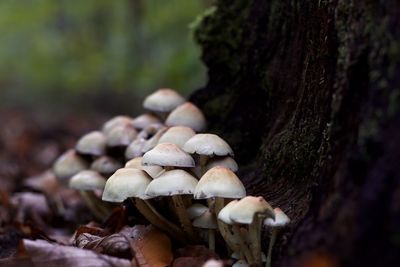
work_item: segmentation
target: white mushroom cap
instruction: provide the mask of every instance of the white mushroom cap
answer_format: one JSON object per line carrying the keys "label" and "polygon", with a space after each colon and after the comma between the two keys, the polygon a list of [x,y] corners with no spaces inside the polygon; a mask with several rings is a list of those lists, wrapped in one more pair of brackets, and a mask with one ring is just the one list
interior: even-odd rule
{"label": "white mushroom cap", "polygon": [[135,128],[140,130],[144,129],[149,126],[153,124],[161,124],[161,122],[159,118],[151,114],[147,113],[146,113],[137,117],[132,120],[132,124]]}
{"label": "white mushroom cap", "polygon": [[232,171],[227,168],[217,166],[207,171],[201,178],[199,182],[196,187],[194,198],[198,199],[205,198],[219,197],[226,198],[240,198],[245,197],[246,193],[244,186],[240,180]]}
{"label": "white mushroom cap", "polygon": [[159,144],[151,150],[147,152],[143,155],[142,164],[145,165],[173,166],[176,167],[194,167],[195,163],[192,157],[177,146],[178,145],[167,143]]}
{"label": "white mushroom cap", "polygon": [[150,175],[153,179],[157,177],[162,173],[164,172],[164,169],[162,167],[158,166],[146,166],[142,165],[142,157],[137,157],[129,161],[125,164],[125,168],[133,168],[145,171],[146,173]]}
{"label": "white mushroom cap", "polygon": [[144,171],[132,168],[123,168],[116,171],[107,181],[102,196],[102,200],[112,202],[122,202],[126,199],[130,197],[135,197],[145,199],[146,197],[144,193],[148,185],[151,181],[151,179]]}
{"label": "white mushroom cap", "polygon": [[93,170],[98,172],[102,174],[111,174],[115,172],[118,169],[122,167],[122,164],[118,161],[115,159],[108,156],[102,156],[93,161],[90,168]]}
{"label": "white mushroom cap", "polygon": [[76,145],[76,151],[77,151],[82,154],[87,154],[96,156],[100,156],[104,154],[105,154],[106,144],[106,138],[102,132],[98,131],[93,131],[81,137]]}
{"label": "white mushroom cap", "polygon": [[162,127],[158,129],[158,130],[151,138],[147,140],[143,147],[143,151],[144,153],[154,148],[158,143],[160,139],[167,130],[167,128],[166,127]]}
{"label": "white mushroom cap", "polygon": [[169,128],[161,137],[158,142],[159,144],[164,143],[172,143],[177,145],[181,148],[183,149],[183,145],[192,137],[196,134],[195,133],[191,128],[183,126],[176,126]]}
{"label": "white mushroom cap", "polygon": [[230,219],[230,214],[232,209],[236,204],[238,201],[239,200],[234,200],[230,202],[225,206],[225,207],[221,209],[218,215],[218,219],[225,223],[231,225],[235,223]]}
{"label": "white mushroom cap", "polygon": [[206,120],[203,114],[200,109],[190,102],[186,102],[178,107],[170,113],[165,122],[166,126],[186,126],[191,128],[197,132],[203,132],[206,128]]}
{"label": "white mushroom cap", "polygon": [[106,135],[109,131],[118,126],[125,125],[132,125],[132,118],[128,116],[120,115],[115,117],[114,117],[104,123],[102,127],[102,132]]}
{"label": "white mushroom cap", "polygon": [[142,138],[138,138],[131,143],[129,145],[126,149],[125,152],[125,157],[126,159],[130,159],[141,156],[144,154],[143,149],[147,141],[148,140],[146,140]]}
{"label": "white mushroom cap", "polygon": [[275,227],[283,227],[289,224],[290,223],[290,219],[280,208],[276,208],[274,209],[275,215],[275,220],[274,220],[271,218],[266,218],[264,221],[264,226]]}
{"label": "white mushroom cap", "polygon": [[79,171],[87,169],[89,167],[85,160],[83,160],[72,148],[61,155],[56,161],[53,166],[53,170],[55,174],[61,181],[69,179],[71,177],[79,172]]}
{"label": "white mushroom cap", "polygon": [[243,224],[251,224],[255,216],[274,217],[274,212],[272,208],[266,200],[262,197],[247,196],[242,199],[235,204],[230,211],[230,218],[233,222]]}
{"label": "white mushroom cap", "polygon": [[116,126],[112,129],[106,134],[107,145],[111,147],[120,146],[127,146],[136,138],[137,134],[137,132],[133,126],[129,125],[118,125],[120,126]]}
{"label": "white mushroom cap", "polygon": [[202,266],[203,267],[223,267],[225,266],[223,262],[224,261],[219,260],[211,259],[207,260]]}
{"label": "white mushroom cap", "polygon": [[237,172],[238,170],[238,166],[235,160],[232,158],[228,156],[224,157],[215,157],[209,160],[206,166],[207,171],[208,170],[214,167],[219,166],[225,167],[233,171],[233,172]]}
{"label": "white mushroom cap", "polygon": [[178,170],[173,170],[167,171],[160,175],[158,178],[151,181],[146,190],[145,194],[150,197],[167,196],[187,194],[193,194],[193,193],[198,182],[198,180],[185,171],[176,169]]}
{"label": "white mushroom cap", "polygon": [[70,179],[69,183],[69,187],[73,188],[74,189],[85,191],[98,190],[103,190],[104,187],[106,182],[106,179],[97,172],[96,171],[88,170],[83,170],[76,174]]}
{"label": "white mushroom cap", "polygon": [[143,103],[144,108],[145,108],[151,111],[162,112],[169,112],[171,111],[186,101],[182,96],[175,91],[171,89],[167,88],[162,88],[153,93],[146,97]]}
{"label": "white mushroom cap", "polygon": [[213,213],[209,210],[208,210],[198,217],[193,221],[192,225],[199,228],[208,229],[216,229],[217,227],[217,222],[215,218],[215,214]]}
{"label": "white mushroom cap", "polygon": [[190,207],[186,209],[186,213],[187,213],[189,219],[191,220],[198,217],[208,210],[210,209],[206,206],[198,203],[195,203],[190,206]]}
{"label": "white mushroom cap", "polygon": [[200,155],[215,156],[213,155],[220,156],[224,156],[228,155],[233,156],[233,152],[231,148],[223,139],[218,136],[214,134],[197,134],[191,138],[186,142],[184,146],[184,150],[189,153],[192,154],[196,153]]}

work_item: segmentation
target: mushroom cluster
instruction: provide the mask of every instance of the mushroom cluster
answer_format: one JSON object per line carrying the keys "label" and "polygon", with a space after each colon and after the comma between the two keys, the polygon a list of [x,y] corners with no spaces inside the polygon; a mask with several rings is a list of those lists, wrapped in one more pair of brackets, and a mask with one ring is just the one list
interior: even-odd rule
{"label": "mushroom cluster", "polygon": [[[60,181],[80,191],[89,208],[98,219],[103,220],[110,214],[110,204],[131,201],[147,221],[166,233],[172,238],[183,244],[207,243],[211,250],[217,249],[218,240],[224,240],[232,257],[238,259],[237,266],[261,265],[264,260],[270,266],[272,247],[279,229],[291,221],[279,208],[273,209],[263,197],[247,196],[244,185],[235,173],[239,167],[233,158],[234,152],[227,142],[217,135],[205,132],[207,124],[204,116],[200,109],[172,89],[162,88],[146,97],[143,103],[146,112],[134,118],[127,116],[117,116],[104,123],[100,130],[93,131],[80,138],[74,149],[69,150],[56,161],[53,168],[54,172]],[[272,233],[267,257],[262,253],[261,240],[263,225],[272,229]]]}

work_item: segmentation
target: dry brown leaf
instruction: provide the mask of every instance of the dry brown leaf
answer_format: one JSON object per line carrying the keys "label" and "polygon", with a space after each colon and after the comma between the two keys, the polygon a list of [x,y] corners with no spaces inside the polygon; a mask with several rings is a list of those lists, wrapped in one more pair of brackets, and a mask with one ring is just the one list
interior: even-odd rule
{"label": "dry brown leaf", "polygon": [[36,266],[57,267],[87,267],[91,266],[102,267],[109,267],[113,266],[124,267],[131,267],[132,265],[129,260],[113,257],[96,253],[90,250],[81,249],[79,248],[54,244],[41,240],[31,241],[33,240],[23,240],[23,248]]}
{"label": "dry brown leaf", "polygon": [[173,259],[171,248],[171,243],[169,238],[163,233],[159,230],[155,228],[150,225],[146,227],[142,226],[137,226],[130,228],[124,228],[120,233],[130,238],[130,243],[133,250],[135,254],[135,258],[139,266],[144,267],[159,267],[170,266]]}

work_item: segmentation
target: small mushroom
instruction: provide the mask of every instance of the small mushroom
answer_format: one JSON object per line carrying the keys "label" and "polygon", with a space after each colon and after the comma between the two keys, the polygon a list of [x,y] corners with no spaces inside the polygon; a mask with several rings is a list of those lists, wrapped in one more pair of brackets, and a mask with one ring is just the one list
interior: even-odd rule
{"label": "small mushroom", "polygon": [[231,148],[223,139],[218,136],[214,134],[197,134],[190,138],[184,145],[184,150],[188,153],[192,154],[196,154],[200,156],[200,165],[202,170],[202,174],[204,174],[206,170],[205,168],[208,160],[214,156],[226,156],[228,155],[233,156],[233,152]]}
{"label": "small mushroom", "polygon": [[145,199],[149,198],[145,195],[145,190],[152,180],[144,171],[132,168],[123,168],[116,171],[107,181],[104,189],[102,198],[104,201],[115,202],[122,202],[126,199],[130,198],[140,212],[150,223],[164,231],[181,242],[185,242],[184,233],[174,224],[158,213],[154,207]]}
{"label": "small mushroom", "polygon": [[198,217],[204,213],[205,212],[209,210],[210,209],[206,206],[199,203],[194,203],[186,209],[186,212],[190,220],[192,220]]}
{"label": "small mushroom", "polygon": [[167,167],[194,167],[195,163],[192,157],[177,146],[177,145],[169,143],[163,143],[156,146],[151,150],[147,152],[143,155],[142,164],[145,165],[155,165]]}
{"label": "small mushroom", "polygon": [[159,118],[151,114],[147,113],[146,113],[137,117],[132,120],[132,124],[137,130],[141,130],[145,129],[149,126],[155,124],[161,124],[161,122]]}
{"label": "small mushroom", "polygon": [[106,135],[106,138],[107,146],[112,147],[125,147],[129,145],[136,137],[137,136],[137,132],[133,126],[129,124],[123,124],[125,125],[120,125],[113,127],[115,128],[110,129]]}
{"label": "small mushroom", "polygon": [[119,115],[119,116],[114,117],[104,123],[102,127],[102,132],[106,135],[113,129],[118,126],[128,125],[132,125],[132,118],[128,116]]}
{"label": "small mushroom", "polygon": [[274,212],[272,208],[266,200],[262,197],[247,196],[239,201],[234,206],[231,210],[230,215],[231,220],[237,223],[249,225],[250,245],[251,251],[253,252],[254,262],[251,262],[261,266],[262,262],[261,251],[261,226],[262,222],[266,217],[273,218],[275,217]]}
{"label": "small mushroom", "polygon": [[236,262],[231,266],[234,267],[249,267],[249,264],[244,260],[240,260]]}
{"label": "small mushroom", "polygon": [[106,182],[106,179],[98,173],[94,171],[90,170],[83,170],[76,174],[70,179],[69,183],[69,187],[78,190],[88,207],[96,218],[103,220],[109,215],[110,211],[106,205],[99,200],[93,191],[98,190],[103,190]]}
{"label": "small mushroom", "polygon": [[90,168],[95,171],[107,177],[108,177],[112,174],[118,169],[122,167],[122,164],[117,160],[111,157],[107,156],[102,156],[93,161]]}
{"label": "small mushroom", "polygon": [[146,166],[142,165],[142,157],[137,157],[129,161],[125,164],[125,168],[133,168],[145,171],[148,175],[154,179],[164,172],[164,170],[162,167],[154,165],[155,166]]}
{"label": "small mushroom", "polygon": [[167,88],[162,88],[146,97],[143,103],[143,107],[148,110],[157,113],[164,119],[167,114],[186,101],[183,97],[174,90]]}
{"label": "small mushroom", "polygon": [[141,157],[145,152],[143,152],[145,144],[146,144],[147,140],[143,138],[138,138],[129,144],[125,151],[125,158],[129,160],[137,157]]}
{"label": "small mushroom", "polygon": [[146,189],[145,194],[149,197],[167,196],[171,196],[175,209],[175,211],[184,230],[188,234],[192,241],[196,241],[196,236],[189,218],[186,212],[186,208],[182,199],[181,195],[192,195],[196,187],[198,180],[185,171],[177,169],[178,170],[173,170],[167,171],[162,174],[156,179],[152,180]]}
{"label": "small mushroom", "polygon": [[[194,196],[195,199],[206,199],[215,198],[215,209],[212,208],[209,201],[210,208],[215,214],[219,214],[225,203],[225,198],[232,199],[236,199],[245,197],[246,193],[244,186],[237,176],[230,170],[226,168],[222,167],[214,167],[208,171],[202,176],[197,185]],[[218,220],[218,227],[221,234],[229,246],[234,250],[236,249],[233,239],[234,237],[230,231],[229,226],[222,221]]]}
{"label": "small mushroom", "polygon": [[170,113],[165,122],[166,126],[185,126],[191,128],[197,132],[201,132],[205,130],[207,126],[206,125],[206,120],[201,110],[196,106],[190,102],[186,102],[175,109]]}
{"label": "small mushroom", "polygon": [[195,135],[195,133],[191,128],[183,126],[176,126],[169,128],[161,137],[158,142],[158,144],[165,143],[172,143],[178,145],[182,150],[184,145],[189,139]]}
{"label": "small mushroom", "polygon": [[91,132],[86,134],[80,138],[75,147],[76,151],[82,155],[88,155],[86,156],[96,157],[104,155],[106,150],[106,138],[105,136],[102,132],[98,131],[93,131]]}
{"label": "small mushroom", "polygon": [[227,156],[222,156],[224,157],[214,157],[209,160],[206,166],[206,170],[208,170],[214,167],[219,166],[225,167],[233,171],[233,172],[237,172],[238,170],[238,165],[235,160],[231,157]]}
{"label": "small mushroom", "polygon": [[53,166],[53,169],[54,173],[60,182],[64,183],[68,183],[70,178],[74,175],[81,171],[86,169],[89,167],[86,161],[75,152],[75,150],[71,149],[70,149],[60,156],[55,162]]}
{"label": "small mushroom", "polygon": [[271,218],[266,218],[264,221],[264,225],[265,227],[269,227],[272,229],[271,238],[269,244],[267,260],[267,262],[266,266],[269,267],[271,266],[271,263],[272,251],[275,241],[280,229],[286,226],[290,223],[290,219],[280,208],[276,208],[274,209],[275,215],[275,221]]}
{"label": "small mushroom", "polygon": [[208,229],[208,241],[209,249],[213,251],[215,251],[215,229],[217,229],[217,224],[215,216],[215,214],[209,211],[211,210],[207,209],[206,211],[196,218],[194,220],[192,224],[197,228]]}

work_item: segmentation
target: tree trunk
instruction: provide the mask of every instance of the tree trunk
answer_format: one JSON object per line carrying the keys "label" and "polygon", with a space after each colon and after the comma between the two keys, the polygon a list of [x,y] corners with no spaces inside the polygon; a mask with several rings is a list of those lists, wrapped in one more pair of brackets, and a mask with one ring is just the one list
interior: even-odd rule
{"label": "tree trunk", "polygon": [[[193,94],[191,100],[203,109],[209,121],[210,131],[221,135],[232,145],[241,169],[240,175],[246,186],[249,194],[264,196],[272,205],[281,207],[292,219],[292,224],[277,241],[272,260],[272,266],[336,266],[398,266],[400,254],[400,109],[400,2],[395,0],[383,1],[344,1],[219,0],[215,9],[207,11],[195,29],[195,38],[203,50],[202,59],[208,68],[209,82]],[[265,234],[264,247],[269,238]]]}

